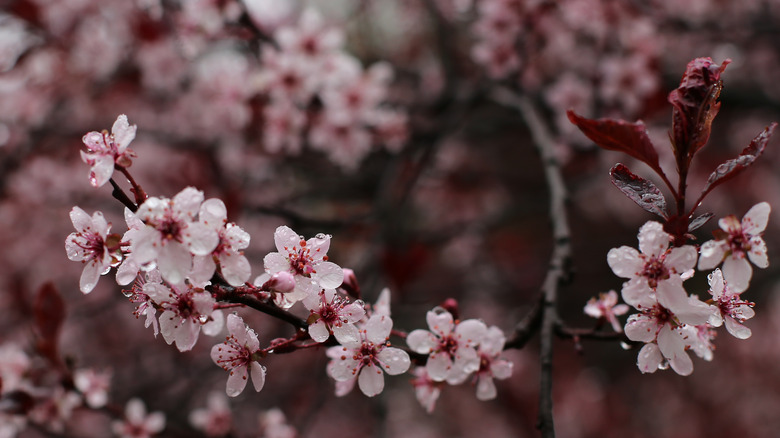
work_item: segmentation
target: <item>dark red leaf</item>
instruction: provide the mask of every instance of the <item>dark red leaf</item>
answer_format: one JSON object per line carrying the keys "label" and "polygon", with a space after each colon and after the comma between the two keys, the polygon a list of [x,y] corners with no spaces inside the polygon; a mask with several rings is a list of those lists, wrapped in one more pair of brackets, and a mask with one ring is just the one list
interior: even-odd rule
{"label": "dark red leaf", "polygon": [[745,148],[738,157],[727,161],[718,166],[715,171],[711,173],[700,197],[699,201],[715,187],[737,175],[753,163],[761,154],[764,150],[775,128],[777,127],[777,123],[773,123],[751,141],[748,147]]}
{"label": "dark red leaf", "polygon": [[710,135],[712,122],[719,110],[721,104],[717,101],[722,89],[721,75],[731,60],[726,60],[720,65],[714,63],[711,58],[696,58],[689,63],[678,88],[669,93],[668,100],[674,107],[673,116],[672,143],[675,152],[678,168],[686,172],[695,153],[707,143]]}
{"label": "dark red leaf", "polygon": [[613,184],[638,205],[647,211],[656,214],[667,220],[668,216],[666,203],[662,193],[652,182],[634,174],[624,164],[618,164],[610,170],[610,174]]}
{"label": "dark red leaf", "polygon": [[39,352],[53,362],[59,361],[57,346],[60,329],[65,317],[65,303],[55,286],[50,281],[41,287],[38,292],[33,306],[36,329],[40,337],[37,345]]}
{"label": "dark red leaf", "polygon": [[591,140],[603,149],[623,152],[645,163],[661,175],[663,174],[659,164],[658,156],[654,146],[650,140],[643,122],[630,123],[622,120],[606,119],[593,120],[584,118],[569,110],[567,114],[570,121],[574,124]]}

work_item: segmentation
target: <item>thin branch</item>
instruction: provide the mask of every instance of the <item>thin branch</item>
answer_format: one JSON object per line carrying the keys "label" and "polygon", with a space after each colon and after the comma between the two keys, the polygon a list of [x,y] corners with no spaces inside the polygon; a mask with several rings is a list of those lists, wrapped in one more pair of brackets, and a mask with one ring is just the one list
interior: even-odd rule
{"label": "thin branch", "polygon": [[113,178],[110,178],[109,181],[113,188],[112,196],[119,201],[126,207],[134,213],[137,211],[138,207],[125,193],[118,185]]}
{"label": "thin branch", "polygon": [[567,221],[566,201],[568,196],[560,167],[554,152],[554,140],[538,111],[530,100],[507,89],[498,89],[493,94],[494,100],[517,109],[521,114],[531,132],[534,143],[540,155],[544,168],[545,177],[550,193],[550,216],[552,223],[554,245],[549,267],[541,289],[543,294],[542,307],[540,362],[541,366],[538,426],[544,438],[551,438],[555,436],[553,417],[552,384],[553,343],[556,329],[560,322],[556,307],[558,287],[569,279],[569,267],[571,254],[570,233]]}

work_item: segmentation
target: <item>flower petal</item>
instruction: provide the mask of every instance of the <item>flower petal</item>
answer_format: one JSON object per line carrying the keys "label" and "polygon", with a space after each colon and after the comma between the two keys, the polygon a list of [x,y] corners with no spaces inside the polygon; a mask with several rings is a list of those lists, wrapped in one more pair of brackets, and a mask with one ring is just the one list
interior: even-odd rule
{"label": "flower petal", "polygon": [[265,381],[266,372],[266,368],[254,361],[249,364],[250,372],[254,388],[257,392],[261,391],[264,385]]}
{"label": "flower petal", "polygon": [[700,270],[709,270],[714,268],[722,262],[725,254],[725,250],[723,244],[719,241],[711,240],[706,242],[701,246],[698,266]]}
{"label": "flower petal", "polygon": [[407,345],[415,352],[421,354],[428,354],[438,346],[438,340],[432,333],[426,330],[416,329],[409,333],[406,339]]}
{"label": "flower petal", "polygon": [[321,343],[326,341],[330,336],[326,323],[320,319],[314,323],[309,325],[308,330],[310,337],[316,342]]}
{"label": "flower petal", "polygon": [[380,369],[372,364],[369,364],[361,369],[358,379],[358,385],[362,392],[368,397],[372,397],[382,392],[384,385],[384,374]]}
{"label": "flower petal", "polygon": [[399,348],[391,347],[385,348],[377,354],[377,359],[381,362],[385,372],[390,375],[396,375],[404,373],[408,370],[411,364],[409,354]]}
{"label": "flower petal", "polygon": [[771,209],[770,205],[766,202],[762,202],[753,206],[744,216],[741,223],[743,231],[749,235],[754,236],[764,231],[768,223],[768,219]]}
{"label": "flower petal", "polygon": [[247,372],[247,366],[239,366],[230,371],[227,382],[226,388],[226,392],[229,397],[236,397],[243,391],[246,386],[248,377]]}
{"label": "flower petal", "polygon": [[663,230],[662,224],[654,221],[649,221],[640,228],[638,236],[639,246],[641,253],[648,256],[657,258],[666,251],[671,240],[671,236]]}
{"label": "flower petal", "polygon": [[628,246],[622,246],[619,248],[614,248],[609,251],[607,257],[608,264],[616,276],[623,278],[632,278],[638,275],[642,270],[644,266],[644,261],[637,250]]}
{"label": "flower petal", "polygon": [[748,288],[750,280],[752,276],[752,269],[750,264],[745,257],[736,257],[732,255],[725,259],[722,269],[724,278],[732,292],[739,293],[743,292]]}
{"label": "flower petal", "polygon": [[657,371],[663,360],[663,357],[660,350],[656,344],[648,343],[640,351],[638,355],[637,366],[642,373],[653,373]]}
{"label": "flower petal", "polygon": [[478,400],[485,401],[494,399],[497,395],[497,391],[494,383],[492,377],[486,374],[483,374],[478,377],[476,392],[476,396]]}

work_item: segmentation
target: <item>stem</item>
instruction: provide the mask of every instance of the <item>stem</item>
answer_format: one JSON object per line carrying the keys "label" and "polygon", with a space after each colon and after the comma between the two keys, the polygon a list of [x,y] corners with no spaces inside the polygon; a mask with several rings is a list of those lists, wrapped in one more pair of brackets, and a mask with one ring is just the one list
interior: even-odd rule
{"label": "stem", "polygon": [[550,216],[552,223],[554,245],[549,267],[542,286],[540,357],[541,366],[538,426],[544,438],[552,438],[556,435],[554,429],[552,392],[553,344],[556,328],[561,324],[556,307],[558,289],[561,284],[569,280],[569,268],[571,252],[570,233],[567,221],[566,201],[568,196],[559,164],[554,153],[554,140],[538,111],[529,99],[506,89],[499,89],[493,94],[497,101],[518,109],[531,132],[534,143],[541,157],[544,168],[545,178],[550,191]]}
{"label": "stem", "polygon": [[279,307],[272,303],[266,302],[250,296],[240,294],[235,288],[222,286],[210,286],[206,288],[212,292],[216,293],[218,302],[236,303],[244,305],[293,325],[295,328],[304,330],[309,327],[306,321]]}
{"label": "stem", "polygon": [[113,188],[112,195],[115,199],[119,200],[122,204],[134,213],[137,211],[138,207],[130,199],[118,185],[113,178],[110,178],[109,181]]}
{"label": "stem", "polygon": [[129,172],[126,167],[117,165],[116,168],[118,170],[123,174],[124,174],[128,181],[131,185],[131,191],[135,197],[136,204],[140,206],[148,197],[148,196],[141,186],[137,183]]}

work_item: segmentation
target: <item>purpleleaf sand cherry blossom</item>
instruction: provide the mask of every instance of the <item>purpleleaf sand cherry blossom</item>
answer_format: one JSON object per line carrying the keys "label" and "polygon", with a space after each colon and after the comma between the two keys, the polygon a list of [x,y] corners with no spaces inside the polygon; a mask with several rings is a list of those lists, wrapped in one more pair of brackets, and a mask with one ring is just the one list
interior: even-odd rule
{"label": "purpleleaf sand cherry blossom", "polygon": [[328,355],[332,360],[329,366],[329,374],[338,382],[353,381],[356,377],[359,388],[367,396],[372,397],[382,392],[384,385],[384,375],[383,371],[390,375],[398,375],[406,372],[411,364],[409,356],[406,352],[398,348],[392,347],[388,341],[393,324],[392,320],[389,316],[381,315],[373,315],[360,330],[360,339],[355,341],[347,342],[337,347],[333,347],[328,350]]}
{"label": "purpleleaf sand cherry blossom", "polygon": [[727,331],[735,337],[741,339],[746,339],[750,337],[752,333],[750,329],[742,325],[747,319],[751,318],[756,314],[752,308],[754,304],[750,302],[744,301],[740,298],[740,293],[731,289],[729,284],[724,280],[723,275],[720,269],[716,269],[709,275],[710,293],[712,294],[714,305],[718,308],[718,312],[714,313],[709,322],[713,327],[719,327],[725,324]]}
{"label": "purpleleaf sand cherry blossom", "polygon": [[306,240],[286,226],[279,226],[275,232],[274,237],[275,244],[278,252],[272,252],[265,256],[264,261],[266,272],[272,275],[278,272],[288,272],[294,276],[296,285],[293,291],[285,295],[286,299],[294,303],[303,299],[310,294],[315,294],[322,289],[334,289],[341,285],[344,275],[341,267],[327,260],[327,252],[329,248],[331,236],[322,234]]}
{"label": "purpleleaf sand cherry blossom", "polygon": [[679,247],[669,248],[672,236],[665,232],[661,224],[650,220],[641,227],[638,236],[640,252],[631,247],[625,246],[609,250],[607,258],[608,264],[617,276],[629,279],[622,287],[622,296],[625,302],[635,307],[654,291],[658,288],[675,288],[685,295],[681,277],[684,273],[687,279],[690,271],[696,266],[697,252],[693,246],[687,245]]}
{"label": "purpleleaf sand cherry blossom", "polygon": [[201,204],[199,212],[199,223],[211,228],[216,232],[219,238],[219,242],[211,253],[206,255],[196,255],[193,259],[193,267],[189,277],[192,283],[201,287],[205,286],[212,277],[216,269],[218,263],[222,277],[232,286],[241,286],[248,280],[251,274],[251,267],[242,250],[249,246],[250,235],[234,223],[227,223],[227,210],[223,201],[212,197]]}
{"label": "purpleleaf sand cherry blossom", "polygon": [[245,389],[250,374],[255,390],[259,392],[263,388],[265,381],[266,369],[256,361],[260,348],[259,341],[255,332],[245,324],[241,318],[233,313],[227,316],[228,335],[225,342],[213,346],[211,352],[211,359],[218,365],[229,372],[226,388],[227,396],[236,397]]}
{"label": "purpleleaf sand cherry blossom", "polygon": [[685,341],[686,346],[699,357],[707,361],[712,361],[714,347],[713,342],[715,338],[716,334],[711,324],[707,323],[696,326],[690,325],[685,325],[679,328]]}
{"label": "purpleleaf sand cherry blossom", "polygon": [[646,343],[639,353],[637,365],[642,373],[652,373],[668,364],[680,375],[689,375],[693,370],[693,364],[686,351],[686,335],[683,331],[685,325],[698,326],[706,323],[713,314],[713,307],[687,295],[682,287],[682,281],[678,275],[673,275],[669,278],[676,280],[661,282],[656,291],[642,297],[633,305],[641,312],[630,316],[625,327],[626,336],[631,340]]}
{"label": "purpleleaf sand cherry blossom", "polygon": [[88,406],[92,408],[100,408],[106,405],[108,400],[108,392],[110,388],[111,375],[111,371],[97,372],[93,368],[76,370],[73,377],[75,387],[82,393]]}
{"label": "purpleleaf sand cherry blossom", "polygon": [[595,318],[601,318],[611,324],[615,332],[622,333],[622,327],[616,316],[625,314],[630,310],[627,304],[617,304],[618,298],[617,294],[613,289],[606,293],[600,293],[598,298],[593,297],[589,300],[584,308],[584,312],[588,315]]}
{"label": "purpleleaf sand cherry blossom", "polygon": [[208,437],[223,437],[228,435],[232,428],[232,415],[228,401],[224,394],[220,392],[213,392],[209,394],[206,408],[196,409],[191,412],[189,416],[189,423],[195,428],[201,431]]}
{"label": "purpleleaf sand cherry blossom", "polygon": [[154,412],[147,415],[145,404],[139,399],[135,398],[128,401],[125,410],[125,417],[124,421],[116,421],[112,423],[112,429],[114,434],[122,438],[148,438],[161,432],[165,427],[166,420],[163,412]]}
{"label": "purpleleaf sand cherry blossom", "polygon": [[80,261],[84,263],[84,267],[80,280],[80,289],[84,294],[91,292],[97,284],[100,276],[106,274],[112,266],[116,266],[122,258],[122,254],[119,248],[119,235],[109,235],[110,225],[106,221],[101,212],[96,212],[90,217],[85,211],[78,207],[73,207],[70,213],[70,217],[75,228],[76,232],[70,234],[66,239],[65,246],[68,258],[73,261]]}
{"label": "purpleleaf sand cherry blossom", "polygon": [[224,324],[224,318],[220,310],[214,310],[216,302],[209,292],[183,284],[167,286],[161,283],[147,282],[142,289],[162,311],[159,319],[160,331],[168,344],[175,343],[179,351],[190,351],[197,341],[202,327],[205,334],[213,336],[220,332]]}
{"label": "purpleleaf sand cherry blossom", "polygon": [[711,270],[723,262],[722,270],[724,279],[728,282],[732,291],[737,292],[742,292],[747,289],[752,275],[752,269],[748,260],[760,268],[766,268],[768,264],[767,249],[762,235],[767,225],[771,208],[769,204],[764,201],[752,207],[740,221],[733,215],[720,219],[719,224],[721,229],[714,232],[715,239],[704,243],[700,249],[699,270]]}
{"label": "purpleleaf sand cherry blossom", "polygon": [[487,332],[487,327],[482,321],[471,319],[463,321],[453,321],[453,315],[439,306],[427,313],[426,318],[430,331],[419,329],[412,331],[406,339],[408,345],[414,352],[429,355],[426,365],[427,372],[434,381],[446,381],[450,384],[458,384],[464,382],[468,375],[479,370],[480,366],[480,357],[475,349]]}
{"label": "purpleleaf sand cherry blossom", "polygon": [[442,382],[437,382],[430,378],[425,367],[415,367],[413,373],[415,377],[411,382],[415,390],[415,395],[418,401],[421,405],[429,414],[433,412],[436,403],[441,394],[441,387],[445,384]]}
{"label": "purpleleaf sand cherry blossom", "polygon": [[133,258],[139,265],[155,261],[164,279],[172,283],[182,283],[191,269],[193,255],[204,256],[211,254],[219,244],[219,236],[213,228],[194,220],[204,200],[203,192],[188,186],[172,199],[152,197],[147,199],[139,208],[136,216],[147,225],[134,233],[131,243]]}
{"label": "purpleleaf sand cherry blossom", "polygon": [[510,377],[513,369],[513,363],[500,357],[504,349],[506,338],[502,330],[497,327],[493,326],[488,328],[486,333],[482,338],[477,351],[480,359],[480,367],[476,374],[477,398],[480,400],[491,400],[495,398],[497,394],[494,379],[504,380]]}
{"label": "purpleleaf sand cherry blossom", "polygon": [[114,123],[110,134],[105,130],[101,132],[92,131],[83,136],[82,140],[88,150],[87,152],[81,151],[82,160],[91,167],[89,180],[93,187],[101,187],[110,179],[113,173],[115,164],[125,167],[129,167],[134,153],[128,147],[136,135],[136,125],[130,126],[126,115],[120,115]]}
{"label": "purpleleaf sand cherry blossom", "polygon": [[359,331],[355,323],[361,320],[366,313],[362,301],[358,300],[351,303],[344,298],[339,296],[334,289],[323,289],[318,293],[307,296],[302,302],[305,307],[310,311],[308,331],[313,340],[321,343],[326,341],[332,332],[338,342],[343,345],[358,342],[360,338]]}

